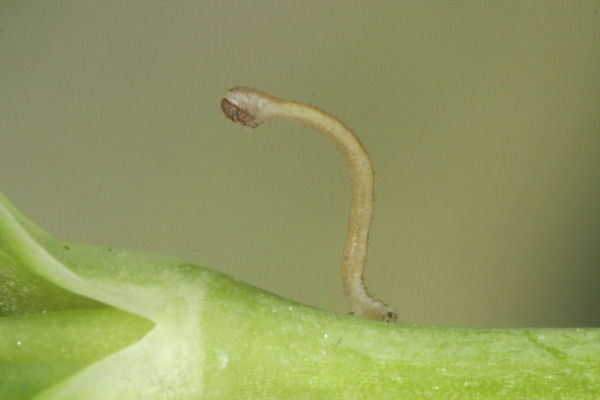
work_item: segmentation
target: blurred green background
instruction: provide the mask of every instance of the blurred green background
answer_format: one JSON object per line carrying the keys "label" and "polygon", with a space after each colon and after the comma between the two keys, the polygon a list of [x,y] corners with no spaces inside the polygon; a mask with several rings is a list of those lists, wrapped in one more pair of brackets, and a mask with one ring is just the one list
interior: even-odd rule
{"label": "blurred green background", "polygon": [[0,1],[0,190],[24,213],[58,238],[181,256],[294,300],[343,313],[346,309],[339,274],[351,189],[343,158],[333,146],[313,131],[276,121],[253,132],[224,119],[218,104],[228,88],[239,85],[255,87],[283,98],[306,102],[324,108],[353,128],[371,154],[376,172],[376,211],[366,279],[372,293],[396,307],[405,322],[483,326],[600,326],[600,1],[411,2],[287,1],[210,2],[120,1]]}

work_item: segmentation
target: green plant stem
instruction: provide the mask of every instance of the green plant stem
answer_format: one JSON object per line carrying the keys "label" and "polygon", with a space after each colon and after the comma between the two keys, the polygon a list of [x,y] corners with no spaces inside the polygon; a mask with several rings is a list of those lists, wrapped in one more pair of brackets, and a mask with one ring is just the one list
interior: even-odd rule
{"label": "green plant stem", "polygon": [[529,398],[551,397],[557,393],[564,397],[578,398],[600,391],[600,331],[588,329],[473,329],[387,324],[327,313],[298,305],[245,286],[232,290],[233,281],[215,276],[211,298],[218,299],[227,294],[228,302],[218,301],[208,308],[207,323],[219,327],[206,336],[208,352],[206,360],[212,365],[206,381],[210,388],[208,392],[225,394],[244,393],[250,398],[319,398],[353,399],[360,398],[383,399],[410,398],[476,398],[480,397]]}
{"label": "green plant stem", "polygon": [[[21,283],[11,292],[2,290],[2,304],[12,301],[10,308],[0,308],[4,317],[0,318],[0,398],[69,399],[305,399],[496,398],[594,398],[600,391],[600,329],[477,329],[418,326],[380,322],[326,312],[292,302],[177,258],[57,241],[36,227],[0,196],[0,274],[7,288],[9,281]],[[43,298],[50,283],[53,297]],[[70,286],[81,282],[77,296]],[[41,299],[38,304],[27,304],[30,299]],[[58,269],[61,273],[52,277],[47,276]]]}

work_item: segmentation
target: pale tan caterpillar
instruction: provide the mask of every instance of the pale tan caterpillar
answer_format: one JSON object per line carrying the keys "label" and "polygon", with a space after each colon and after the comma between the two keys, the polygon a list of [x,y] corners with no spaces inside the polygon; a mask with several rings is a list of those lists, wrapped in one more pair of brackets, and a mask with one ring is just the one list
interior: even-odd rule
{"label": "pale tan caterpillar", "polygon": [[352,314],[369,318],[395,322],[397,315],[394,310],[369,294],[364,282],[364,272],[369,233],[373,210],[373,188],[374,182],[372,165],[368,154],[354,133],[337,118],[317,108],[304,104],[280,99],[251,88],[236,87],[230,90],[221,103],[221,107],[226,116],[235,122],[240,122],[245,125],[254,128],[267,121],[277,118],[294,122],[314,128],[333,141],[344,154],[349,166],[353,189],[346,242],[342,263],[342,274],[345,294]]}

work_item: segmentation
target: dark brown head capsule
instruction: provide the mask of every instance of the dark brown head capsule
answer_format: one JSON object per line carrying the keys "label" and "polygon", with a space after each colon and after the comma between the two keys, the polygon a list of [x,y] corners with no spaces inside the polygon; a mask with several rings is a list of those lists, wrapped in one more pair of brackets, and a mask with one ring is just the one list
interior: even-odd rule
{"label": "dark brown head capsule", "polygon": [[223,98],[221,102],[221,106],[222,110],[226,116],[230,119],[235,122],[239,122],[248,127],[255,128],[260,125],[260,122],[249,112],[241,108],[227,100],[228,99]]}

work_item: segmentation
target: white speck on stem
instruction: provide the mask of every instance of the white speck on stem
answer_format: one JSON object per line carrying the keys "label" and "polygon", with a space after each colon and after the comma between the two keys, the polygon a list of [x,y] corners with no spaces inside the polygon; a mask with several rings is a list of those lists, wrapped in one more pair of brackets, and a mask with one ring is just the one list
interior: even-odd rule
{"label": "white speck on stem", "polygon": [[228,355],[224,353],[220,354],[219,354],[217,358],[218,359],[219,367],[220,369],[224,369],[227,366],[228,362]]}

